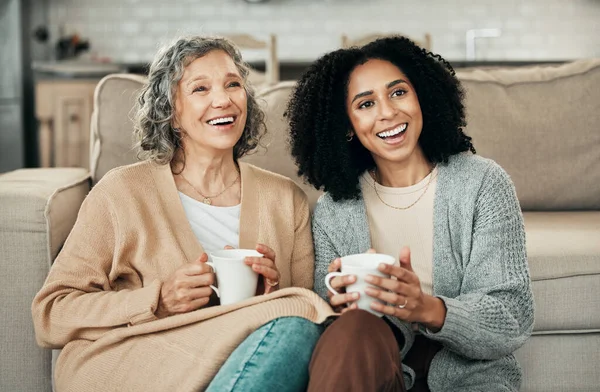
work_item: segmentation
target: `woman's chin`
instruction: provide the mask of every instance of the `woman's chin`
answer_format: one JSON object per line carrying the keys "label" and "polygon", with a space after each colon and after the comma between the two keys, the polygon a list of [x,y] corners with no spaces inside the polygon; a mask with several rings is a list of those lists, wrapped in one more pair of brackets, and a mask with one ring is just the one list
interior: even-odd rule
{"label": "woman's chin", "polygon": [[188,140],[184,145],[187,153],[194,154],[194,151],[201,151],[206,152],[213,151],[220,154],[224,152],[232,152],[235,146],[241,138],[241,133],[237,135],[232,133],[233,134],[214,136],[200,140]]}
{"label": "woman's chin", "polygon": [[408,161],[413,154],[414,156],[415,148],[408,148],[408,146],[402,146],[404,147],[399,147],[392,150],[386,149],[381,151],[377,151],[376,155],[381,159],[385,161],[394,163],[399,164]]}

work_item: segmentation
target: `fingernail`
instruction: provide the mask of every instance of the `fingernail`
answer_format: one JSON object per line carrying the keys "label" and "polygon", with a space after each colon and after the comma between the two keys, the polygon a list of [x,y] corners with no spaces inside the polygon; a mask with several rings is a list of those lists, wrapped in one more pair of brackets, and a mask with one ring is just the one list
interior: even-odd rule
{"label": "fingernail", "polygon": [[382,304],[378,302],[372,302],[370,305],[371,308],[377,310],[381,310],[382,308]]}
{"label": "fingernail", "polygon": [[356,280],[356,276],[352,275],[348,276],[348,281],[351,282],[355,282]]}
{"label": "fingernail", "polygon": [[364,280],[371,283],[375,281],[373,280],[375,280],[373,276],[369,275],[368,275],[366,276],[365,276]]}
{"label": "fingernail", "polygon": [[365,292],[369,295],[374,295],[376,294],[376,290],[372,289],[374,288],[367,287],[366,289],[365,287]]}
{"label": "fingernail", "polygon": [[351,294],[351,297],[354,299],[358,299],[360,295],[358,294],[360,293],[355,292]]}

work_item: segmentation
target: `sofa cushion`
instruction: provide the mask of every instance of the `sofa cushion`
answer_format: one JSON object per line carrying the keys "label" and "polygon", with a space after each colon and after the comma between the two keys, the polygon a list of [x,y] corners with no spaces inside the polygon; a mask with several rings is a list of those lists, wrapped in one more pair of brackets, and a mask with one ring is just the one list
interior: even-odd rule
{"label": "sofa cushion", "polygon": [[297,174],[297,168],[289,151],[288,144],[288,124],[284,116],[288,101],[296,82],[287,81],[289,82],[281,82],[274,86],[263,90],[257,96],[260,104],[262,105],[266,115],[266,123],[268,131],[262,140],[261,145],[255,152],[243,158],[242,160],[266,169],[283,175],[292,179],[307,193],[311,210],[322,192],[318,191],[308,184],[303,181]]}
{"label": "sofa cushion", "polygon": [[585,212],[524,212],[528,257],[536,306],[535,333],[547,333],[576,331],[583,332],[600,331],[600,297],[597,292],[600,285],[600,211],[589,211]]}
{"label": "sofa cushion", "polygon": [[600,350],[600,334],[596,333],[583,334],[545,335],[534,336],[514,354],[523,367],[523,379],[520,392],[590,392],[597,391],[600,384],[600,373],[598,369],[598,361]]}
{"label": "sofa cushion", "polygon": [[97,183],[108,171],[116,167],[133,163],[137,161],[136,153],[133,148],[133,116],[139,91],[146,81],[146,76],[131,74],[113,74],[105,77],[97,85],[94,96],[94,109],[91,122],[91,143],[90,166],[93,184]]}
{"label": "sofa cushion", "polygon": [[521,205],[524,210],[573,210],[600,209],[600,90],[600,59],[578,61],[557,66],[518,67],[506,69],[470,69],[456,72],[466,91],[467,122],[466,133],[472,136],[475,147],[480,155],[494,159],[510,174],[514,182]]}
{"label": "sofa cushion", "polygon": [[18,391],[37,391],[48,390],[51,378],[50,367],[50,351],[38,347],[34,338],[33,323],[31,319],[31,305],[34,296],[45,281],[51,264],[61,248],[75,221],[81,203],[89,190],[89,176],[87,170],[79,168],[54,168],[50,169],[29,169],[17,170],[0,176],[0,259],[3,267],[0,276],[0,297],[4,301],[0,311],[2,323],[0,330],[0,356],[5,359],[0,364],[2,390]]}
{"label": "sofa cushion", "polygon": [[[53,260],[61,248],[75,221],[79,208],[85,196],[89,190],[89,173],[84,168],[53,168],[51,169],[23,169],[10,172],[0,177],[0,190],[3,202],[2,209],[8,211],[12,210],[11,218],[3,221],[2,227],[9,231],[16,233],[39,233],[48,237],[44,240],[48,254],[48,260]],[[11,227],[4,227],[10,223]]]}
{"label": "sofa cushion", "polygon": [[248,80],[255,89],[259,90],[261,89],[267,85],[266,74],[263,72],[251,68],[250,67],[248,76]]}

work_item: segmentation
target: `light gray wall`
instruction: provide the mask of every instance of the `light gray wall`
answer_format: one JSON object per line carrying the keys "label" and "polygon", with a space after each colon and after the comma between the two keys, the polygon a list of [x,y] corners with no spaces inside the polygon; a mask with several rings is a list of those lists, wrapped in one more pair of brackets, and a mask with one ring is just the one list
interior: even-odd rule
{"label": "light gray wall", "polygon": [[[433,50],[450,59],[465,59],[465,31],[474,28],[502,28],[502,37],[479,41],[477,58],[496,60],[563,60],[587,57],[600,57],[600,0],[400,0],[275,0],[262,4],[249,4],[241,0],[48,0],[50,7],[50,21],[55,32],[62,23],[68,31],[76,31],[90,39],[93,48],[99,55],[108,56],[118,61],[146,61],[152,58],[160,41],[181,33],[212,33],[247,32],[259,36],[271,33],[279,35],[279,58],[294,60],[313,60],[316,56],[340,46],[340,35],[346,33],[352,36],[370,32],[398,32],[418,38],[427,32],[433,36]],[[247,60],[258,58],[260,53],[244,53]]]}

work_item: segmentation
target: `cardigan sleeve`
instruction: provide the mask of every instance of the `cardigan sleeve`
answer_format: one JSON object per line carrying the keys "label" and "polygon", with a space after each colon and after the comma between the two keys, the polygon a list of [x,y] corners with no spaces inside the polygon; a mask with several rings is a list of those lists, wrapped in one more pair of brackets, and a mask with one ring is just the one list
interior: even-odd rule
{"label": "cardigan sleeve", "polygon": [[315,257],[314,284],[314,291],[325,300],[328,301],[327,288],[325,284],[325,277],[328,272],[328,267],[332,260],[340,256],[335,249],[326,232],[321,226],[321,224],[318,219],[314,219],[312,225],[313,239],[314,237]]}
{"label": "cardigan sleeve", "polygon": [[524,225],[520,208],[512,182],[506,172],[494,163],[487,170],[476,201],[471,247],[471,251],[464,269],[460,295],[455,298],[439,296],[444,302],[447,309],[445,323],[440,331],[434,334],[421,326],[421,330],[431,339],[439,341],[452,351],[469,358],[486,360],[497,359],[513,352],[525,343],[532,331],[534,318],[534,305],[526,254]]}
{"label": "cardigan sleeve", "polygon": [[314,253],[313,243],[310,225],[310,210],[306,194],[299,188],[295,186],[294,203],[294,240],[291,264],[291,276],[292,286],[313,289]]}
{"label": "cardigan sleeve", "polygon": [[96,186],[85,199],[79,212],[77,220],[62,249],[51,268],[45,283],[34,299],[32,305],[32,313],[37,342],[44,347],[58,348],[75,339],[97,340],[102,334],[116,327],[124,327],[141,323],[156,319],[154,312],[157,308],[161,286],[160,280],[148,282],[143,288],[115,290],[109,277],[113,266],[113,259],[118,248],[119,237],[118,226],[114,211],[109,200]]}

